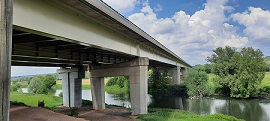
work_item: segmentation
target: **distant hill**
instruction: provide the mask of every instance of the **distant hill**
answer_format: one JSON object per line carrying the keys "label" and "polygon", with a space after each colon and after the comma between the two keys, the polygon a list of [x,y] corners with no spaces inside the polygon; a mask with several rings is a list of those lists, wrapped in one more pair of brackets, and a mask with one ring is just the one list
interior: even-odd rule
{"label": "distant hill", "polygon": [[[22,76],[13,76],[10,78],[20,78],[31,77],[38,76],[36,75],[24,75]],[[58,75],[55,73],[49,73],[52,75]],[[48,75],[46,74],[37,74],[40,75]]]}

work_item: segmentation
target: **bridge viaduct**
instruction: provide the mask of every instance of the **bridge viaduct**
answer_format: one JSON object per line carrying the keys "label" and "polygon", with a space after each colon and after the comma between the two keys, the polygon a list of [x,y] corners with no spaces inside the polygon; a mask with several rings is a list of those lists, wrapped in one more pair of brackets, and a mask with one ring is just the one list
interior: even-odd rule
{"label": "bridge viaduct", "polygon": [[168,49],[128,20],[100,0],[0,0],[1,5],[0,10],[0,55],[1,59],[0,66],[0,120],[5,121],[9,120],[9,93],[11,77],[11,66],[30,66],[53,67],[61,67],[57,72],[63,83],[63,105],[71,107],[81,107],[81,92],[82,88],[81,83],[85,71],[88,66],[91,76],[93,108],[99,110],[105,108],[104,77],[119,76],[129,76],[132,114],[143,114],[147,113],[147,103],[146,98],[147,92],[148,68],[163,69],[168,69],[172,71],[173,75],[174,84],[180,84],[181,77],[181,72],[191,67],[189,64]]}

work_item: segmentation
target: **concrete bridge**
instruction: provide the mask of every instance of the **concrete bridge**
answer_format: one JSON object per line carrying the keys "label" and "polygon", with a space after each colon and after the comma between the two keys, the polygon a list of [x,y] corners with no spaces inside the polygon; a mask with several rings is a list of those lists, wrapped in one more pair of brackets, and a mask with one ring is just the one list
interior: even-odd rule
{"label": "concrete bridge", "polygon": [[1,13],[0,28],[0,82],[1,80],[0,89],[0,120],[9,120],[9,95],[11,66],[31,66],[54,67],[62,67],[57,71],[63,81],[63,102],[65,106],[76,107],[81,106],[81,80],[84,76],[84,72],[88,66],[91,73],[92,96],[94,109],[100,110],[105,108],[104,77],[119,76],[129,76],[131,94],[132,114],[143,114],[147,113],[147,101],[146,103],[148,72],[148,68],[163,69],[168,69],[172,71],[174,84],[180,84],[181,80],[181,73],[186,69],[191,67],[189,64],[168,49],[128,20],[99,0],[0,0],[1,5],[0,9]]}

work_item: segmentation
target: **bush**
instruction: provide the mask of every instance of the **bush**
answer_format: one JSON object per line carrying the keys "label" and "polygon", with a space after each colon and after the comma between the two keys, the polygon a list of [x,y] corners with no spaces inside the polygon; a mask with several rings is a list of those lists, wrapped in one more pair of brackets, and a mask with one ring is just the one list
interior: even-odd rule
{"label": "bush", "polygon": [[125,87],[129,87],[129,81],[127,77],[123,76],[119,76],[117,77],[113,77],[110,79],[109,80],[106,84],[106,86],[112,86],[117,85],[121,88]]}
{"label": "bush", "polygon": [[22,85],[17,82],[13,82],[10,87],[10,91],[15,92],[16,92],[21,89],[21,87]]}
{"label": "bush", "polygon": [[78,117],[79,112],[77,107],[70,107],[69,117],[70,116]]}
{"label": "bush", "polygon": [[208,77],[206,73],[207,72],[196,70],[198,69],[191,69],[187,71],[184,75],[185,83],[187,87],[187,92],[189,96],[199,96],[201,97],[205,95],[209,95],[211,91],[211,88],[208,83]]}

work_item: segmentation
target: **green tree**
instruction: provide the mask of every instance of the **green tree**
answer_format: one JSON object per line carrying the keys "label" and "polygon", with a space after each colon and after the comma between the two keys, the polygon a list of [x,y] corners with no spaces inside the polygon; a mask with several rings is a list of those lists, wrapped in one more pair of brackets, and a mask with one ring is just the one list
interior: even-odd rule
{"label": "green tree", "polygon": [[11,83],[10,90],[10,91],[15,92],[16,92],[21,89],[21,87],[22,85],[16,81],[14,81]]}
{"label": "green tree", "polygon": [[254,49],[250,47],[246,48],[241,48],[243,49],[239,52],[236,51],[236,48],[228,47],[223,48],[220,47],[215,50],[214,51],[215,55],[214,53],[211,57],[208,57],[208,61],[212,63],[212,69],[213,73],[217,75],[218,77],[214,80],[217,84],[222,86],[224,91],[224,93],[228,93],[231,97],[242,98],[248,98],[251,96],[257,95],[259,92],[260,88],[260,84],[265,75],[266,65],[266,64],[263,59],[263,53],[259,50],[254,50]]}
{"label": "green tree", "polygon": [[192,96],[197,96],[201,97],[205,95],[208,95],[210,92],[210,86],[208,84],[208,77],[206,72],[204,71],[203,71],[196,69],[191,69],[189,70],[184,74],[185,84],[187,88],[187,91],[188,95],[194,97]]}
{"label": "green tree", "polygon": [[28,90],[30,93],[43,94],[48,94],[50,92],[55,91],[52,88],[52,86],[56,84],[56,77],[52,75],[49,74],[44,76],[43,75],[39,75],[32,78],[29,85],[28,86]]}
{"label": "green tree", "polygon": [[162,73],[158,72],[160,71],[156,69],[152,70],[150,70],[149,73],[149,80],[148,78],[149,88],[151,90],[161,90],[165,88],[172,83],[172,79],[170,73],[169,74],[167,70],[166,70]]}

